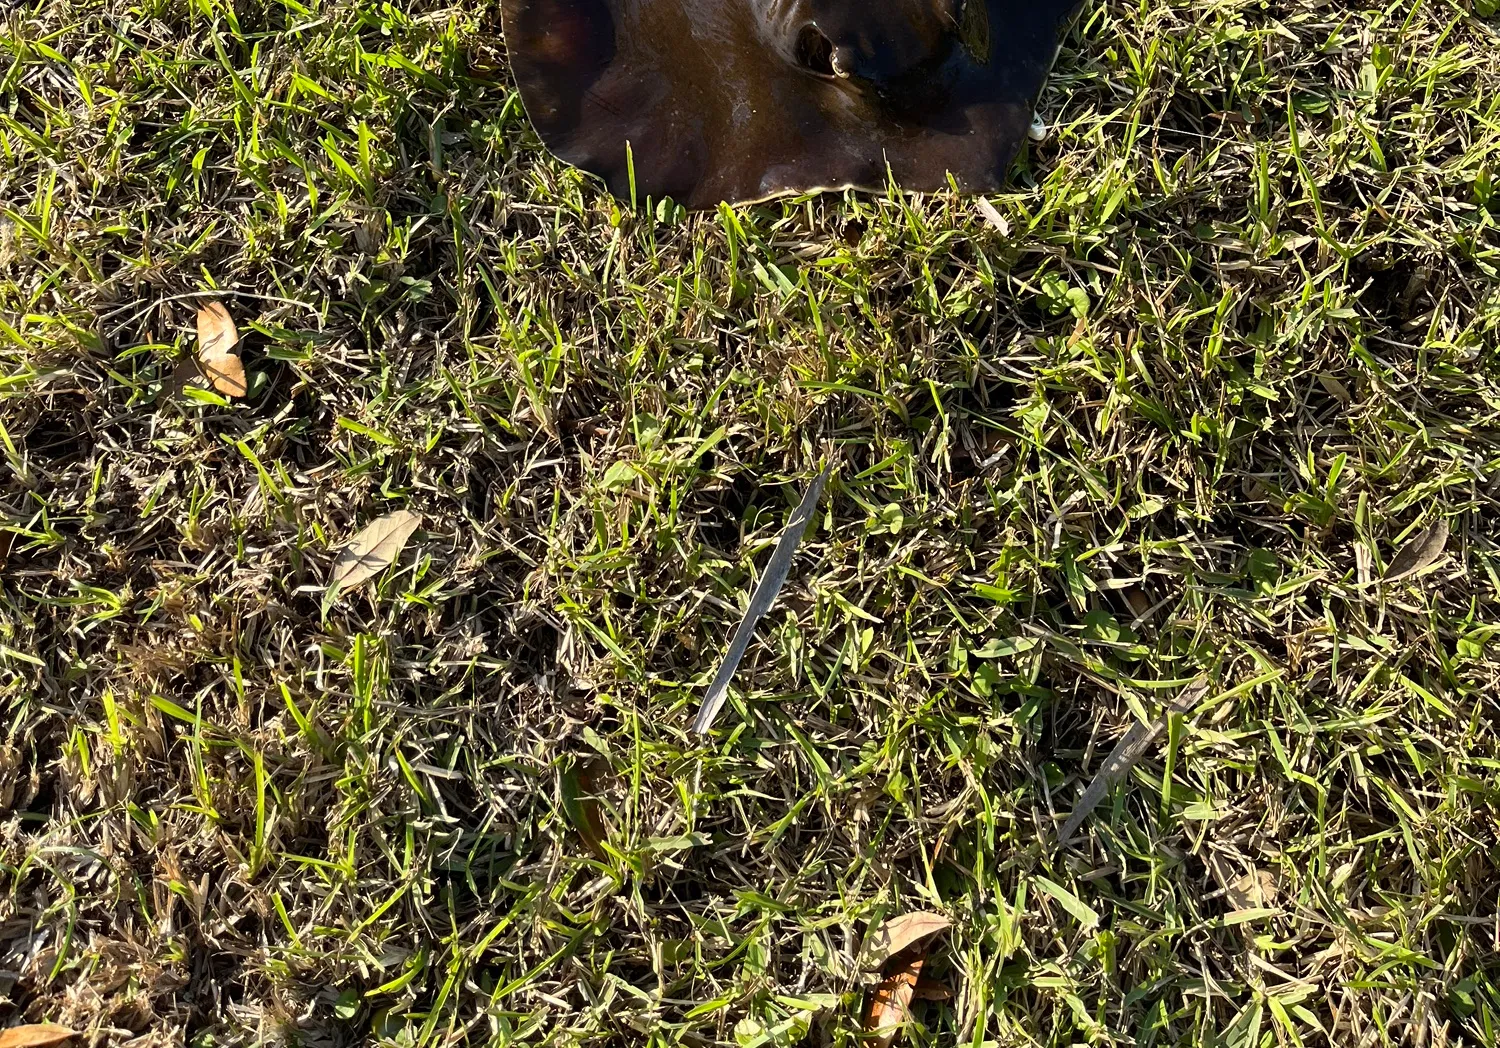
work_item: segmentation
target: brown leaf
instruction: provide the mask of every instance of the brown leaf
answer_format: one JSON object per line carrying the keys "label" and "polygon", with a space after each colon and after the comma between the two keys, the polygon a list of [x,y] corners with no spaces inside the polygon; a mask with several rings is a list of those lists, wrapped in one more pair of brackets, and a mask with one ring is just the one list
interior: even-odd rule
{"label": "brown leaf", "polygon": [[239,341],[239,335],[233,320],[224,304],[217,300],[209,300],[200,307],[197,314],[197,330],[200,358],[208,358],[233,353]]}
{"label": "brown leaf", "polygon": [[874,970],[883,967],[888,960],[920,942],[948,929],[952,921],[944,915],[923,911],[914,911],[888,919],[868,934],[861,955],[861,966],[863,970]]}
{"label": "brown leaf", "polygon": [[65,1043],[76,1036],[75,1032],[67,1027],[50,1023],[23,1025],[0,1030],[0,1048],[47,1048]]}
{"label": "brown leaf", "polygon": [[872,1034],[871,1043],[881,1048],[889,1048],[899,1034],[902,1026],[910,1017],[910,1006],[925,960],[925,955],[915,953],[911,958],[898,966],[872,991],[864,1022],[864,1029]]}
{"label": "brown leaf", "polygon": [[355,587],[375,576],[393,563],[411,536],[421,524],[421,517],[409,511],[398,510],[378,518],[357,533],[336,559],[330,577],[326,599],[332,601],[341,592]]}
{"label": "brown leaf", "polygon": [[1449,526],[1446,519],[1442,518],[1407,542],[1391,561],[1384,578],[1385,582],[1394,582],[1418,573],[1438,562],[1443,556],[1449,535]]}
{"label": "brown leaf", "polygon": [[1272,872],[1256,868],[1249,871],[1226,888],[1226,897],[1232,909],[1239,910],[1274,906],[1277,890],[1277,880]]}
{"label": "brown leaf", "polygon": [[248,389],[242,361],[235,351],[239,341],[238,331],[226,307],[219,300],[211,300],[200,306],[197,317],[198,361],[205,375],[219,392],[231,397],[244,397]]}
{"label": "brown leaf", "polygon": [[1337,399],[1342,404],[1347,405],[1352,402],[1352,397],[1349,391],[1342,381],[1329,374],[1321,373],[1317,376],[1320,383],[1328,393]]}
{"label": "brown leaf", "polygon": [[608,857],[602,845],[608,836],[602,816],[602,809],[598,796],[599,779],[608,767],[602,758],[590,758],[564,770],[561,776],[561,792],[565,814],[590,852],[601,861]]}
{"label": "brown leaf", "polygon": [[229,397],[240,398],[245,397],[248,387],[242,361],[238,355],[230,353],[211,359],[200,358],[200,363],[205,375],[217,390]]}
{"label": "brown leaf", "polygon": [[924,975],[918,981],[913,991],[913,1000],[940,1001],[948,1001],[954,997],[954,991],[947,985],[935,979],[930,978]]}
{"label": "brown leaf", "polygon": [[162,382],[162,396],[166,401],[179,397],[189,384],[204,378],[204,369],[195,356],[184,356],[176,362],[171,373]]}

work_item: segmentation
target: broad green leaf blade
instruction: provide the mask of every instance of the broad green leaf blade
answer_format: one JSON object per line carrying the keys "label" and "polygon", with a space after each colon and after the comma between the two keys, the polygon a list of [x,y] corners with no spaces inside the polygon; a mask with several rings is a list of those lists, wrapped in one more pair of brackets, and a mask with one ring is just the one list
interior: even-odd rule
{"label": "broad green leaf blade", "polygon": [[1034,879],[1038,887],[1055,900],[1087,929],[1092,930],[1100,924],[1099,914],[1066,888],[1043,876],[1037,874]]}

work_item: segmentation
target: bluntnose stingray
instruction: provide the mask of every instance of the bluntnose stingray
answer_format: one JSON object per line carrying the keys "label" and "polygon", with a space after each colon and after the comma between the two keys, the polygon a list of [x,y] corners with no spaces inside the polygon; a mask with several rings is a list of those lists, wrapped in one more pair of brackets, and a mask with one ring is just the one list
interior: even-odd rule
{"label": "bluntnose stingray", "polygon": [[563,160],[602,177],[616,196],[667,197],[694,208],[828,188],[880,189],[890,176],[904,190],[931,191],[947,186],[949,173],[963,191],[997,190],[1032,123],[1032,107],[1058,50],[1058,38],[1079,0],[502,0],[502,17],[511,62],[527,113],[547,146]]}

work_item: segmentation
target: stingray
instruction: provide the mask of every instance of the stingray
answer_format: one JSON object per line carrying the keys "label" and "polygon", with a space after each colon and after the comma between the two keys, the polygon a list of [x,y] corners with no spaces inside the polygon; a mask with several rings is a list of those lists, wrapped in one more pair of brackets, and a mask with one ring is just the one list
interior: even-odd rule
{"label": "stingray", "polygon": [[547,147],[564,161],[600,176],[617,197],[669,197],[691,208],[764,200],[781,194],[848,188],[879,190],[892,179],[903,190],[934,191],[954,181],[963,192],[998,190],[1032,123],[1035,100],[1058,52],[1059,38],[1080,0],[502,0],[502,20],[511,62],[527,114]]}

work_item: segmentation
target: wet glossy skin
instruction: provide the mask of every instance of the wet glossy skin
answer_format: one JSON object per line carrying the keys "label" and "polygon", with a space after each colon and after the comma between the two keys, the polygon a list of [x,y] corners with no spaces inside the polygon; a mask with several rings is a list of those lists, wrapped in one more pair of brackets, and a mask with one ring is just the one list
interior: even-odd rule
{"label": "wet glossy skin", "polygon": [[781,193],[845,186],[881,188],[889,170],[902,188],[926,192],[946,185],[950,171],[962,190],[997,189],[1031,122],[1031,106],[1055,55],[1059,33],[1074,8],[1074,0],[638,0],[503,0],[502,12],[511,62],[529,115],[548,147],[567,161],[602,176],[616,195],[629,195],[628,141],[639,198],[669,196],[691,207],[761,199]]}

